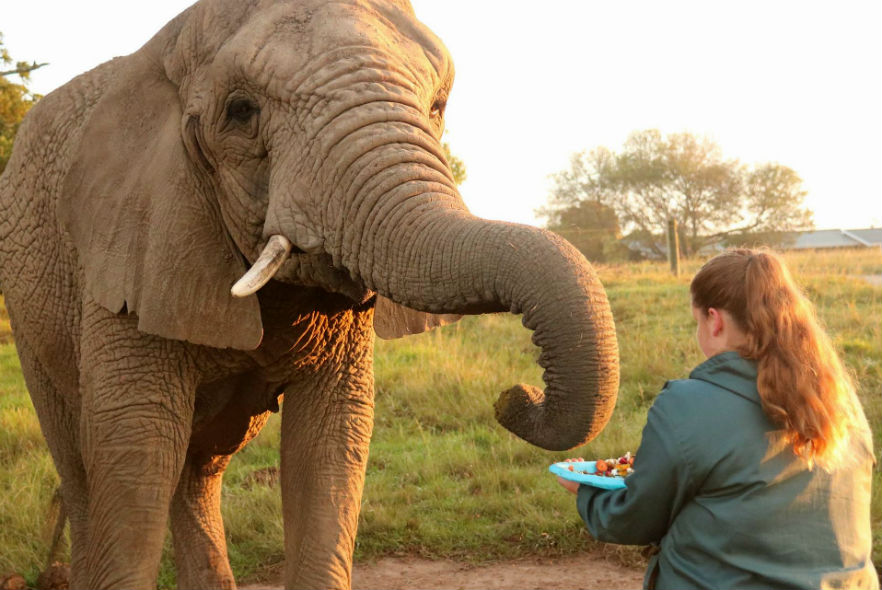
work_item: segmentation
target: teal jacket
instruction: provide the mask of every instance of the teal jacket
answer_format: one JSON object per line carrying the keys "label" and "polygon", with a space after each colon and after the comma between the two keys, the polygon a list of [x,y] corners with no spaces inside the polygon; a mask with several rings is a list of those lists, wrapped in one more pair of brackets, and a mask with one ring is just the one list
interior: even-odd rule
{"label": "teal jacket", "polygon": [[651,560],[644,587],[655,577],[655,588],[880,588],[871,559],[870,501],[873,457],[862,436],[853,436],[852,463],[829,474],[817,467],[811,470],[792,451],[763,412],[757,390],[755,364],[732,352],[725,352],[695,367],[688,380],[669,381],[651,408],[635,460],[634,473],[627,478],[627,488],[610,491],[580,485],[577,506],[591,534],[599,540],[618,544],[658,544],[660,550]]}

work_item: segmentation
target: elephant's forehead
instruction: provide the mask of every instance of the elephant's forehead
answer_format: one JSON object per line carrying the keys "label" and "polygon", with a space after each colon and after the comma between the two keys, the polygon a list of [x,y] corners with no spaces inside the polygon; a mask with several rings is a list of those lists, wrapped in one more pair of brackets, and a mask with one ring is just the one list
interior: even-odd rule
{"label": "elephant's forehead", "polygon": [[413,17],[413,13],[394,4],[364,0],[349,0],[334,2],[292,2],[274,3],[252,13],[249,19],[218,53],[219,66],[232,61],[233,67],[249,79],[268,84],[273,80],[294,81],[300,79],[318,63],[331,61],[333,55],[373,54],[372,63],[377,67],[406,68],[416,80],[432,81],[432,86],[437,86],[438,79],[445,80],[453,73],[448,54],[438,38]]}

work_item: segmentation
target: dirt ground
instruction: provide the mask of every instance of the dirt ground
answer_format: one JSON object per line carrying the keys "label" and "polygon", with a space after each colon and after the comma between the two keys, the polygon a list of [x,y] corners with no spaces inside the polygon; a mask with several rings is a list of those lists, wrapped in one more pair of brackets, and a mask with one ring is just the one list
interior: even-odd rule
{"label": "dirt ground", "polygon": [[464,590],[478,589],[497,590],[513,589],[526,590],[538,589],[551,590],[565,589],[576,590],[602,589],[627,590],[642,588],[644,569],[622,568],[601,557],[585,554],[563,558],[530,558],[479,566],[449,561],[433,561],[417,558],[384,558],[373,564],[356,564],[353,570],[353,590],[457,589]]}
{"label": "dirt ground", "polygon": [[[437,561],[411,557],[394,557],[384,558],[372,563],[353,565],[352,590],[406,590],[411,589],[434,590],[511,590],[588,590],[592,589],[637,590],[642,588],[643,568],[624,568],[601,556],[586,553],[562,558],[527,558],[477,566],[466,563],[446,560]],[[246,585],[241,590],[275,590],[282,586],[262,585]]]}
{"label": "dirt ground", "polygon": [[[417,557],[386,557],[370,563],[356,563],[353,568],[352,590],[406,590],[410,589],[431,590],[508,590],[589,590],[593,589],[636,590],[642,588],[643,568],[625,567],[599,554],[585,553],[579,555],[557,558],[532,557],[481,565],[477,565],[449,560],[430,560]],[[68,588],[69,568],[66,564],[56,563],[38,578],[37,587],[47,590]],[[27,586],[22,575],[0,575],[0,590],[26,590]],[[240,585],[240,590],[280,590],[282,586],[280,580],[272,582]]]}

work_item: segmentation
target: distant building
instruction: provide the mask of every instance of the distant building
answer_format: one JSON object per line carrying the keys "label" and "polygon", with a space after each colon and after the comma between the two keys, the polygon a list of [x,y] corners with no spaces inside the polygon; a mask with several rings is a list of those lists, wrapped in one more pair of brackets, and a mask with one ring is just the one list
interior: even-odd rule
{"label": "distant building", "polygon": [[[730,247],[740,244],[752,246],[766,244],[777,250],[813,250],[851,248],[874,248],[882,250],[882,228],[866,228],[864,229],[849,229],[813,230],[800,232],[742,235],[737,243],[728,243],[721,241],[704,245],[699,251],[699,255],[707,257],[715,255]],[[641,239],[627,238],[622,240],[634,259],[663,260],[667,257],[667,243],[656,236],[652,236],[655,249]]]}
{"label": "distant building", "polygon": [[853,229],[847,230],[843,229],[819,230],[791,233],[791,239],[785,240],[780,248],[801,250],[808,249],[864,248],[872,247],[882,249],[882,228],[869,228],[865,229]]}

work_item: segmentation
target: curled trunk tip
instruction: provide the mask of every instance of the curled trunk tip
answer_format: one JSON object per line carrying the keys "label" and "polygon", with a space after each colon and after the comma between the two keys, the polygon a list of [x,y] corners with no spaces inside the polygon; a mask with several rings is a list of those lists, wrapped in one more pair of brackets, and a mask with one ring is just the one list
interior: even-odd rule
{"label": "curled trunk tip", "polygon": [[525,384],[518,384],[502,392],[494,405],[496,421],[511,432],[530,443],[550,451],[562,451],[586,444],[595,438],[603,429],[611,417],[617,396],[617,378],[613,377],[605,384],[598,384],[595,395],[583,408],[564,414],[549,407],[549,400],[562,392],[546,392],[539,388]]}

